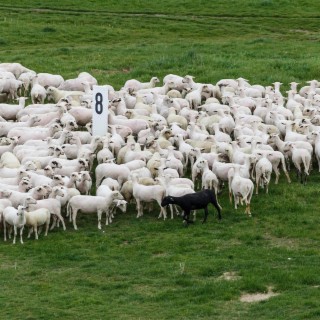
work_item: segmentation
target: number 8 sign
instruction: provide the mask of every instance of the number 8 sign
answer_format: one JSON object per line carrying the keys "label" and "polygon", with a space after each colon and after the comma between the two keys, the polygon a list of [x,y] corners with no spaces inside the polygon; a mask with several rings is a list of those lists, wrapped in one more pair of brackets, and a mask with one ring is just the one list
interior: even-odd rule
{"label": "number 8 sign", "polygon": [[92,118],[92,132],[93,136],[103,136],[107,133],[108,125],[108,90],[106,86],[93,86],[92,97],[92,111],[93,109]]}

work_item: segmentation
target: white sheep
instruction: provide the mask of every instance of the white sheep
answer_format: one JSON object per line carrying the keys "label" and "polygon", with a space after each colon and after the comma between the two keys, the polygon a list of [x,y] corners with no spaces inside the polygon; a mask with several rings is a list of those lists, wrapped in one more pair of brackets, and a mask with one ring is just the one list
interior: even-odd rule
{"label": "white sheep", "polygon": [[58,87],[62,84],[64,80],[62,76],[48,73],[37,73],[38,83],[45,88],[50,86],[58,88],[56,87]]}
{"label": "white sheep", "polygon": [[266,193],[268,193],[268,187],[271,179],[272,169],[272,164],[265,154],[264,154],[257,152],[256,154],[258,158],[258,160],[255,165],[256,181],[256,194],[258,194],[259,185],[266,188]]}
{"label": "white sheep", "polygon": [[17,120],[17,113],[25,107],[25,102],[27,98],[25,97],[21,97],[17,99],[20,102],[16,105],[3,103],[0,103],[0,116],[6,120]]}
{"label": "white sheep", "polygon": [[[17,243],[16,242],[17,229],[20,229],[20,241],[22,245],[23,243],[23,230],[26,223],[26,218],[24,213],[21,209],[22,206],[19,206],[18,209],[14,208],[15,207],[7,206],[3,211],[3,219],[4,237],[4,241],[8,240],[7,239],[6,237],[7,231],[6,232],[7,225],[13,226],[14,231],[13,244]],[[9,239],[10,237],[10,231],[9,233]]]}
{"label": "white sheep", "polygon": [[114,190],[110,198],[106,199],[105,197],[98,196],[80,195],[72,197],[69,202],[67,206],[68,215],[72,216],[73,225],[75,230],[77,230],[76,218],[78,211],[89,213],[97,213],[98,217],[98,229],[101,229],[101,218],[103,213],[107,213],[109,209],[112,205],[112,201],[118,196],[119,192]]}
{"label": "white sheep", "polygon": [[156,84],[160,82],[158,78],[156,77],[152,77],[150,81],[144,83],[139,81],[135,79],[131,79],[126,81],[124,85],[124,88],[128,90],[134,91],[136,92],[142,89],[154,88],[156,85]]}
{"label": "white sheep", "polygon": [[16,78],[18,78],[22,73],[27,72],[33,71],[25,67],[19,63],[3,62],[5,63],[0,63],[0,70],[4,70],[13,73]]}
{"label": "white sheep", "polygon": [[63,226],[63,229],[66,230],[66,226],[65,225],[64,220],[61,214],[61,204],[59,200],[54,198],[51,198],[47,199],[37,200],[36,204],[31,204],[27,206],[26,205],[26,209],[31,210],[36,210],[41,208],[45,208],[48,209],[51,214],[56,216],[61,222]]}
{"label": "white sheep", "polygon": [[4,93],[7,94],[8,99],[13,100],[18,98],[18,90],[19,92],[23,85],[22,81],[14,79],[8,78],[6,79],[0,79],[0,93]]}
{"label": "white sheep", "polygon": [[162,186],[158,185],[148,186],[140,184],[136,175],[132,176],[133,195],[136,201],[137,214],[137,218],[143,216],[143,207],[142,202],[147,202],[147,203],[151,202],[156,201],[160,207],[160,214],[158,218],[162,217],[166,220],[166,212],[165,208],[161,207],[161,202],[163,198],[165,195],[165,188]]}
{"label": "white sheep", "polygon": [[0,168],[19,168],[21,165],[19,160],[18,159],[12,152],[7,151],[3,153],[0,158]]}
{"label": "white sheep", "polygon": [[[115,202],[124,200],[123,196],[119,191],[115,191],[111,190],[108,186],[104,185],[100,185],[97,190],[96,192],[96,196],[100,196],[105,198],[107,200],[112,202],[112,204],[108,210],[106,212],[106,225],[107,225],[112,222],[113,214],[113,209],[116,209],[113,205]],[[118,206],[125,204],[123,202],[119,202]],[[121,206],[121,210],[126,208],[127,207]]]}
{"label": "white sheep", "polygon": [[89,195],[91,188],[92,184],[92,180],[89,172],[87,171],[80,171],[79,174],[79,181],[76,182],[76,187],[80,192],[80,194],[85,195]]}
{"label": "white sheep", "polygon": [[[165,190],[165,196],[174,196],[178,197],[195,192],[190,186],[190,184],[179,183],[181,184],[175,183],[171,184],[171,180],[172,180],[170,175],[165,175],[162,177],[158,177],[154,179],[159,182],[161,186],[163,186]],[[172,220],[173,218],[173,210],[172,205],[170,205],[171,217]],[[174,205],[177,214],[180,214],[179,213],[178,209]]]}
{"label": "white sheep", "polygon": [[80,99],[84,94],[84,92],[82,91],[73,91],[61,90],[52,86],[49,86],[46,91],[48,98],[52,99],[55,103],[58,103],[60,99],[69,97],[69,96],[73,98],[71,99],[76,99],[80,104]]}
{"label": "white sheep", "polygon": [[122,164],[120,165],[113,163],[102,163],[97,166],[95,171],[96,181],[96,186],[98,187],[103,179],[107,177],[110,177],[117,180],[118,181],[120,186],[127,180],[130,173],[130,169],[126,166]]}
{"label": "white sheep", "polygon": [[47,236],[49,228],[51,215],[49,210],[46,208],[41,208],[31,211],[27,211],[26,212],[27,208],[23,206],[19,206],[18,211],[24,212],[26,219],[26,224],[29,228],[28,238],[31,238],[30,237],[33,231],[35,234],[35,239],[38,240],[38,227],[41,226],[45,225],[45,236]]}
{"label": "white sheep", "polygon": [[[289,148],[291,149],[291,158],[293,163],[297,170],[297,174],[300,179],[301,183],[302,183],[306,184],[307,176],[309,175],[311,162],[311,156],[309,152],[305,149],[295,147],[293,144],[289,144]],[[303,165],[303,173],[302,170],[301,165],[302,167]]]}
{"label": "white sheep", "polygon": [[7,136],[10,137],[16,136],[20,137],[19,140],[19,144],[22,144],[29,140],[42,140],[52,136],[57,132],[61,130],[63,128],[57,123],[52,123],[49,128],[28,127],[24,127],[14,128],[10,130],[9,131]]}
{"label": "white sheep", "polygon": [[43,104],[45,99],[47,95],[46,89],[41,85],[39,84],[37,75],[33,79],[32,83],[31,94],[30,92],[32,103],[35,104]]}
{"label": "white sheep", "polygon": [[235,165],[234,170],[234,174],[230,187],[234,198],[235,208],[236,210],[239,203],[239,202],[243,203],[243,201],[245,202],[246,206],[245,213],[249,216],[251,216],[250,202],[254,191],[254,185],[252,181],[250,179],[241,177],[240,172],[240,167]]}

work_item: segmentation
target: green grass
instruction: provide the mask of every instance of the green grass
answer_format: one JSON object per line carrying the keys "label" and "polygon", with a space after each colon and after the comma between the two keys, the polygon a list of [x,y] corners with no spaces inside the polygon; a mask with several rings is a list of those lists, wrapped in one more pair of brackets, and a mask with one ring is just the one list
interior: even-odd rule
{"label": "green grass", "polygon": [[[219,198],[223,208],[223,220],[219,223],[213,208],[206,224],[200,223],[203,213],[199,211],[197,222],[185,229],[180,219],[164,221],[157,219],[158,209],[136,220],[135,208],[131,206],[127,214],[118,214],[111,226],[97,230],[97,216],[79,214],[77,232],[68,222],[66,232],[56,229],[45,238],[26,240],[24,245],[1,242],[0,248],[0,297],[1,319],[269,319],[318,319],[320,315],[319,300],[319,197],[319,174],[315,168],[306,186],[300,185],[291,172],[293,183],[288,186],[282,174],[279,185],[271,184],[269,196],[263,193],[253,197],[251,219],[245,216],[243,207],[236,212],[228,202],[226,190]],[[282,1],[268,0],[224,1],[107,1],[31,1],[21,0],[17,2],[0,0],[0,62],[18,62],[38,72],[50,72],[72,78],[82,71],[90,72],[103,84],[108,83],[119,89],[127,79],[136,78],[145,82],[153,76],[162,77],[169,73],[194,75],[197,81],[214,83],[223,78],[245,77],[253,83],[268,85],[275,81],[284,82],[283,91],[287,90],[291,81],[302,82],[319,78],[319,35],[318,31],[320,2],[316,1]],[[267,291],[270,285],[279,295],[267,301],[247,305],[239,301],[241,294]],[[236,272],[240,279],[227,282],[218,278],[225,272]]]}

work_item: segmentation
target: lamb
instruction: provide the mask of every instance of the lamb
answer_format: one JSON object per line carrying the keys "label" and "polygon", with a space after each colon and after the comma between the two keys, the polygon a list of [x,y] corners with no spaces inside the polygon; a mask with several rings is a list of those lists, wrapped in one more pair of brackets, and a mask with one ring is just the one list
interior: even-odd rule
{"label": "lamb", "polygon": [[25,97],[21,97],[17,99],[19,103],[17,105],[1,103],[0,106],[0,116],[6,120],[17,120],[17,113],[25,107],[25,102],[27,98]]}
{"label": "lamb", "polygon": [[[309,152],[305,149],[295,147],[293,144],[289,144],[289,148],[291,149],[292,157],[292,161],[297,170],[297,175],[299,179],[300,177],[300,182],[306,184],[307,178],[309,174],[311,161],[311,156]],[[302,174],[301,165],[303,165],[304,171]]]}
{"label": "lamb", "polygon": [[[11,190],[10,191],[8,190],[0,189],[0,198],[7,199],[11,201],[12,205],[14,208],[18,208],[19,205],[22,205],[27,199],[27,201],[34,197],[33,196],[33,195],[29,193],[22,192]],[[47,193],[46,192],[45,189],[41,187],[41,189],[39,189],[43,196]]]}
{"label": "lamb", "polygon": [[217,194],[219,190],[219,181],[217,177],[209,168],[208,161],[204,159],[202,159],[197,163],[197,167],[202,171],[202,186],[201,184],[202,189],[207,189],[214,190],[216,198],[217,200]]}
{"label": "lamb", "polygon": [[47,94],[48,98],[52,99],[55,103],[58,103],[60,99],[65,98],[66,98],[69,96],[77,100],[80,104],[80,99],[84,94],[84,92],[82,91],[71,91],[61,90],[52,86],[49,86],[47,89]]}
{"label": "lamb", "polygon": [[47,95],[46,89],[41,85],[39,84],[37,75],[33,79],[32,87],[30,95],[31,95],[31,99],[33,104],[43,104],[45,99]]}
{"label": "lamb", "polygon": [[18,98],[18,92],[23,85],[22,81],[14,79],[8,78],[6,79],[0,79],[0,93],[5,94],[3,93],[7,94],[8,99],[13,100]]}
{"label": "lamb", "polygon": [[[120,191],[124,198],[127,202],[128,203],[132,202],[133,198],[133,192],[132,181],[130,177],[130,180],[128,180],[121,186]],[[138,182],[147,186],[153,186],[157,184],[159,184],[151,178],[149,177],[138,178]]]}
{"label": "lamb", "polygon": [[77,125],[82,126],[84,126],[88,124],[92,119],[92,109],[88,108],[74,106],[69,110],[69,114],[73,116],[76,121]]}
{"label": "lamb", "polygon": [[26,222],[26,226],[29,226],[29,230],[28,237],[29,239],[31,234],[34,230],[35,235],[35,239],[38,240],[38,227],[44,225],[45,225],[45,236],[47,236],[49,228],[50,220],[51,216],[50,211],[46,208],[41,208],[31,211],[26,211],[27,208],[23,206],[19,206],[18,208],[18,212],[22,212],[25,214]]}
{"label": "lamb", "polygon": [[79,181],[76,182],[76,187],[80,192],[80,194],[85,195],[89,195],[91,188],[92,184],[92,180],[89,172],[87,171],[80,171],[79,174],[80,178]]}
{"label": "lamb", "polygon": [[23,121],[21,120],[28,116],[45,114],[49,112],[57,111],[60,108],[56,105],[58,104],[53,104],[47,103],[42,105],[38,104],[31,104],[24,108],[18,111],[16,115],[16,119],[19,121]]}
{"label": "lamb", "polygon": [[[165,196],[182,196],[186,194],[194,193],[195,191],[190,186],[190,184],[182,184],[184,183],[176,184],[178,183],[171,184],[171,177],[168,175],[164,175],[164,177],[158,177],[154,180],[159,181],[160,185],[164,187],[166,191]],[[171,215],[171,219],[173,219],[173,212],[172,205],[170,205]],[[176,208],[176,213],[179,214],[178,210]]]}
{"label": "lamb", "polygon": [[38,82],[39,84],[45,88],[50,86],[58,88],[64,81],[63,77],[61,75],[57,75],[48,73],[39,73],[37,74]]}
{"label": "lamb", "polygon": [[190,154],[193,148],[191,145],[185,142],[182,135],[180,134],[178,134],[174,136],[175,140],[178,145],[178,147],[179,151],[183,154],[184,158],[184,162],[186,167],[188,166],[189,160],[192,168],[194,161],[194,160],[193,156]]}
{"label": "lamb", "polygon": [[[88,83],[90,86],[91,89],[92,84],[95,85],[97,84],[97,80],[87,73],[83,73],[82,76],[78,76],[77,78],[72,79],[68,79],[61,83],[58,89],[62,90],[77,91],[85,91],[83,83]],[[89,75],[90,77],[87,76]]]}
{"label": "lamb", "polygon": [[63,229],[66,230],[66,226],[65,225],[64,220],[61,214],[61,204],[59,200],[54,198],[51,198],[47,199],[37,200],[36,204],[32,204],[25,206],[27,210],[36,210],[41,208],[45,208],[48,209],[51,214],[56,216],[61,222],[63,226]]}
{"label": "lamb", "polygon": [[53,123],[55,124],[51,124],[49,128],[40,128],[36,127],[28,128],[29,127],[23,128],[24,127],[10,129],[8,133],[8,137],[19,136],[19,144],[24,144],[26,141],[31,140],[42,140],[52,136],[57,132],[61,130],[63,128],[57,123]]}
{"label": "lamb", "polygon": [[98,187],[103,179],[107,177],[113,178],[114,179],[118,181],[120,186],[127,180],[130,173],[130,169],[126,166],[122,164],[123,165],[120,165],[112,163],[102,163],[97,166],[95,171],[96,181],[96,186]]}
{"label": "lamb", "polygon": [[27,121],[22,122],[0,122],[0,136],[7,136],[8,132],[10,131],[10,129],[18,127],[31,127],[37,124],[38,126],[38,123],[37,123],[39,120],[38,116],[34,115],[30,117],[29,118]]}
{"label": "lamb", "polygon": [[128,127],[132,130],[132,133],[136,135],[142,130],[149,128],[149,124],[146,120],[140,119],[129,119],[117,116],[117,117],[111,114],[111,112],[109,112],[108,115],[108,123],[111,124],[116,125],[120,125]]}
{"label": "lamb", "polygon": [[311,133],[311,137],[315,137],[314,140],[314,150],[316,159],[318,164],[319,171],[320,173],[320,132],[314,131]]}
{"label": "lamb", "polygon": [[207,220],[208,212],[208,206],[211,202],[217,210],[218,214],[218,219],[221,220],[221,208],[218,203],[212,190],[204,189],[204,190],[189,194],[179,197],[168,196],[164,197],[161,203],[161,206],[164,207],[170,204],[174,204],[180,206],[183,211],[183,218],[184,222],[188,224],[193,222],[189,218],[191,210],[204,209],[205,215],[203,221],[204,224]]}
{"label": "lamb", "polygon": [[12,152],[6,151],[1,155],[0,162],[0,168],[19,168],[21,164],[17,158]]}
{"label": "lamb", "polygon": [[18,78],[22,73],[27,72],[33,71],[25,67],[19,63],[0,63],[0,69],[9,72],[13,73],[16,78]]}
{"label": "lamb", "polygon": [[12,206],[12,204],[10,200],[6,199],[0,199],[0,222],[2,221],[3,217],[3,210],[7,207]]}
{"label": "lamb", "polygon": [[101,229],[101,219],[103,211],[107,214],[109,209],[112,205],[113,200],[118,197],[119,191],[113,191],[113,193],[109,199],[107,199],[104,197],[98,196],[80,195],[72,197],[69,202],[67,206],[68,215],[72,215],[72,218],[74,229],[77,230],[76,218],[79,210],[83,212],[90,213],[97,213],[98,217],[98,229]]}
{"label": "lamb", "polygon": [[8,138],[10,142],[10,144],[8,145],[0,145],[0,157],[3,153],[7,152],[11,152],[12,154],[14,147],[18,144],[19,138],[20,137],[11,137],[13,138]]}
{"label": "lamb", "polygon": [[272,169],[272,165],[268,158],[267,159],[266,154],[264,154],[257,152],[256,154],[258,158],[260,157],[256,163],[255,165],[256,179],[256,194],[258,194],[258,190],[260,185],[266,188],[266,193],[268,193],[268,187],[271,179]]}
{"label": "lamb", "polygon": [[[112,202],[112,204],[108,210],[106,212],[106,225],[107,225],[112,222],[113,214],[113,209],[115,209],[115,207],[120,207],[120,208],[124,213],[126,209],[126,203],[127,203],[124,199],[123,195],[118,191],[112,191],[108,186],[104,185],[100,185],[96,192],[96,196],[100,196]],[[122,202],[117,202],[120,201]]]}
{"label": "lamb", "polygon": [[131,79],[126,81],[124,85],[124,88],[128,90],[134,91],[136,92],[142,89],[154,88],[156,85],[156,84],[160,82],[158,78],[156,77],[152,77],[150,81],[145,83],[139,81],[135,79]]}
{"label": "lamb", "polygon": [[241,200],[241,204],[244,200],[246,207],[245,213],[247,213],[249,217],[250,216],[251,216],[250,204],[251,200],[254,190],[254,185],[252,181],[250,179],[246,178],[240,176],[240,167],[235,165],[234,170],[234,175],[230,185],[230,188],[234,197],[235,207],[235,209],[237,209],[237,205]]}
{"label": "lamb", "polygon": [[[4,237],[4,241],[8,240],[7,239],[6,236],[7,232],[6,230],[7,224],[14,227],[14,231],[13,244],[17,243],[16,242],[17,229],[20,229],[20,241],[22,245],[23,243],[23,230],[26,223],[26,218],[24,213],[21,209],[22,206],[19,206],[18,209],[14,208],[15,207],[7,206],[3,211],[3,219]],[[10,238],[10,234],[9,232],[9,236]]]}
{"label": "lamb", "polygon": [[170,107],[168,111],[169,111],[168,114],[167,121],[169,125],[173,123],[178,123],[183,130],[186,130],[188,125],[187,119],[180,115],[175,114],[177,113],[176,112],[175,108],[171,107]]}
{"label": "lamb", "polygon": [[165,220],[166,218],[166,212],[165,208],[161,207],[161,202],[165,195],[165,190],[163,186],[159,185],[148,186],[140,184],[136,175],[133,175],[132,180],[133,191],[133,195],[136,201],[137,207],[136,205],[137,211],[137,218],[143,216],[143,207],[141,203],[142,202],[153,202],[155,199],[159,205],[161,210],[160,211],[159,219],[162,216]]}
{"label": "lamb", "polygon": [[120,190],[120,186],[117,180],[110,178],[105,178],[101,183],[101,185],[105,185],[109,187],[112,191],[118,190],[118,191]]}

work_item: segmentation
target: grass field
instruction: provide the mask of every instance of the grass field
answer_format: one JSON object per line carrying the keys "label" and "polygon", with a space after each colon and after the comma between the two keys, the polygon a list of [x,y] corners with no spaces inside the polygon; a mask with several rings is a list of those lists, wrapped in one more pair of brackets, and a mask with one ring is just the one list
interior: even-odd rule
{"label": "grass field", "polygon": [[[186,229],[179,218],[163,221],[157,219],[158,211],[147,213],[140,219],[135,219],[135,208],[131,206],[126,214],[117,215],[113,224],[98,232],[96,216],[79,215],[77,232],[68,222],[66,232],[56,229],[45,238],[41,236],[39,241],[26,240],[24,245],[0,242],[0,297],[1,319],[255,319],[320,319],[319,228],[319,187],[320,175],[315,165],[307,186],[300,185],[292,172],[293,183],[288,186],[282,174],[279,185],[271,184],[268,195],[262,193],[252,199],[252,219],[246,217],[242,208],[235,211],[228,201],[226,189],[220,197],[223,219],[219,223],[213,208],[206,224],[201,224],[202,212],[198,212],[198,221]],[[259,0],[227,1],[148,1],[144,0],[124,1],[54,1],[21,0],[17,2],[0,0],[0,62],[18,62],[38,72],[49,72],[72,78],[82,71],[90,72],[103,84],[111,84],[118,90],[128,78],[136,78],[145,81],[156,75],[160,78],[169,73],[194,75],[197,81],[214,83],[223,78],[245,77],[252,83],[268,85],[275,81],[283,81],[283,92],[288,89],[291,81],[302,82],[319,78],[320,61],[319,22],[320,3],[316,1]],[[241,294],[267,292],[269,286],[278,295],[264,302],[246,303],[240,301]],[[221,277],[227,272],[234,273],[238,278],[228,281]]]}

